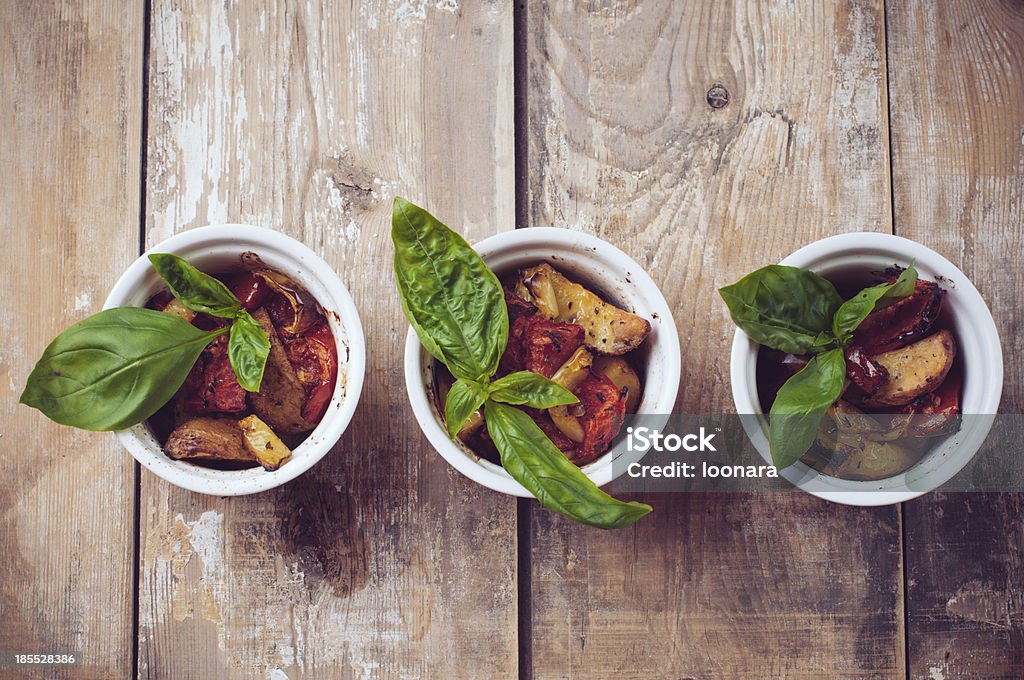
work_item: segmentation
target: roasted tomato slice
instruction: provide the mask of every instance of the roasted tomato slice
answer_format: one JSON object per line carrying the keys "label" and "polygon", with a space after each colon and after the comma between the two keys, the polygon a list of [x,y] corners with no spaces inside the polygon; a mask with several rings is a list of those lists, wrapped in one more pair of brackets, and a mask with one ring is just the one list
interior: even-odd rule
{"label": "roasted tomato slice", "polygon": [[858,345],[852,344],[847,347],[845,352],[847,371],[847,377],[868,396],[872,395],[889,382],[889,374],[887,369],[872,358]]}
{"label": "roasted tomato slice", "polygon": [[302,408],[302,417],[309,422],[316,422],[324,415],[336,385],[338,366],[337,351],[333,336],[326,321],[322,321],[304,334],[285,343],[285,352],[306,392],[306,401]]}
{"label": "roasted tomato slice", "polygon": [[523,362],[526,369],[550,378],[584,342],[585,332],[581,326],[575,324],[557,323],[538,316],[531,316],[523,334]]}
{"label": "roasted tomato slice", "polygon": [[913,294],[891,305],[869,315],[860,325],[854,333],[855,342],[863,347],[865,352],[872,355],[878,354],[908,345],[927,336],[940,316],[945,292],[934,282],[918,280]]}
{"label": "roasted tomato slice", "polygon": [[270,291],[269,287],[265,281],[251,272],[241,272],[229,278],[226,284],[247,311],[252,311],[263,305]]}
{"label": "roasted tomato slice", "polygon": [[942,436],[952,434],[959,430],[960,422],[960,396],[962,385],[962,371],[958,363],[954,363],[953,367],[949,372],[941,385],[931,393],[923,395],[904,408],[904,412],[912,415],[907,430],[908,435],[918,437]]}
{"label": "roasted tomato slice", "polygon": [[607,451],[623,426],[626,404],[625,395],[609,378],[593,370],[574,392],[585,412],[579,419],[584,429],[584,439],[580,449],[579,457],[573,461],[579,466],[590,462]]}
{"label": "roasted tomato slice", "polygon": [[183,406],[186,411],[196,414],[221,413],[239,413],[246,410],[246,393],[239,384],[230,363],[227,351],[228,335],[222,335],[209,344],[203,351],[192,369],[183,386],[184,396]]}

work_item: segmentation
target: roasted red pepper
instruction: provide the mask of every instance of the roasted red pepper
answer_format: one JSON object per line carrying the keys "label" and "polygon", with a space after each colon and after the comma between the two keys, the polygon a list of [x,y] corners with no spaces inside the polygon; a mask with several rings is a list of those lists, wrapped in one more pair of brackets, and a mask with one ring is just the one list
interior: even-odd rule
{"label": "roasted red pepper", "polygon": [[580,326],[575,324],[557,323],[536,315],[531,317],[522,335],[523,349],[523,361],[525,369],[550,378],[575,351],[584,344],[585,330]]}
{"label": "roasted red pepper", "polygon": [[865,352],[861,346],[852,343],[845,350],[847,377],[868,396],[872,395],[889,382],[889,374],[887,369],[876,361]]}
{"label": "roasted red pepper", "polygon": [[869,315],[856,330],[854,336],[855,342],[863,347],[865,352],[873,355],[899,348],[910,344],[929,335],[940,315],[945,292],[934,282],[918,280],[913,294],[891,305]]}

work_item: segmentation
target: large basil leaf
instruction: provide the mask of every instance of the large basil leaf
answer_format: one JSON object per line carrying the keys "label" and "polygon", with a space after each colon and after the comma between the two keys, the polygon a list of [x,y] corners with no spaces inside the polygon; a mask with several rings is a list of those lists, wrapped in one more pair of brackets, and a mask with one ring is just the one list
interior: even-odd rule
{"label": "large basil leaf", "polygon": [[520,371],[503,377],[492,383],[489,388],[489,395],[491,399],[508,404],[528,406],[537,409],[546,409],[561,405],[578,403],[579,399],[571,392],[552,380],[531,371]]}
{"label": "large basil leaf", "polygon": [[773,463],[779,470],[796,462],[813,444],[822,417],[829,407],[840,397],[845,380],[846,366],[842,348],[835,348],[812,357],[806,366],[788,380],[779,391],[771,408],[769,426],[769,442]]}
{"label": "large basil leaf", "polygon": [[447,396],[445,406],[445,421],[448,432],[451,437],[455,437],[472,413],[482,406],[487,396],[486,388],[476,383],[470,383],[460,379],[453,384]]}
{"label": "large basil leaf", "polygon": [[495,372],[507,341],[509,322],[501,286],[496,276],[464,239],[424,210],[400,198],[394,199],[392,223],[392,238],[395,248],[394,269],[403,309],[424,347],[435,357],[446,365],[454,376],[472,382],[486,382]]}
{"label": "large basil leaf", "polygon": [[176,316],[142,308],[118,308],[103,311],[71,326],[57,337],[46,349],[30,375],[20,402],[39,410],[55,422],[89,430],[119,430],[144,421],[172,397],[184,381],[197,358],[209,342],[227,329],[204,332]]}
{"label": "large basil leaf", "polygon": [[736,283],[718,290],[729,308],[734,322],[754,341],[781,351],[796,354],[804,354],[810,351],[819,333],[832,331],[833,316],[843,301],[834,287],[829,281],[808,270],[780,265],[769,265],[749,274]]}
{"label": "large basil leaf", "polygon": [[259,391],[266,363],[270,350],[270,341],[263,327],[246,311],[240,310],[231,327],[228,346],[229,361],[241,387],[250,393]]}
{"label": "large basil leaf", "polygon": [[173,294],[177,298],[189,309],[222,318],[234,318],[241,309],[241,304],[227,286],[215,278],[204,273],[176,255],[159,253],[147,256],[154,268],[167,284]]}
{"label": "large basil leaf", "polygon": [[888,302],[897,300],[909,296],[914,292],[917,279],[916,270],[912,263],[908,268],[904,269],[896,281],[890,284],[882,284],[867,288],[842,304],[836,313],[833,322],[833,333],[844,344],[849,341],[857,327],[876,309]]}
{"label": "large basil leaf", "polygon": [[524,412],[515,407],[488,400],[485,406],[485,418],[488,430],[500,454],[502,465],[509,474],[535,495],[544,507],[562,514],[576,521],[605,529],[617,528],[631,524],[652,510],[650,506],[641,503],[620,501],[603,492],[553,444],[534,421]]}

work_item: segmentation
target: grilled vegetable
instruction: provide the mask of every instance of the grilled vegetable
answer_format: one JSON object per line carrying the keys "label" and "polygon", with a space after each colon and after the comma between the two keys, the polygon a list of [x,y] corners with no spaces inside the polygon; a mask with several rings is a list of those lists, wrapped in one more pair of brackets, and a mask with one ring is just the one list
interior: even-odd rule
{"label": "grilled vegetable", "polygon": [[226,283],[232,292],[239,300],[243,308],[250,312],[262,306],[267,298],[270,288],[265,279],[249,271],[244,271],[230,278]]}
{"label": "grilled vegetable", "polygon": [[873,355],[890,351],[913,343],[927,336],[931,331],[940,315],[945,292],[935,282],[918,280],[913,294],[866,317],[854,334],[854,341],[863,346],[868,353]]}
{"label": "grilled vegetable", "polygon": [[302,334],[318,323],[322,316],[319,306],[314,297],[304,288],[283,273],[270,269],[259,269],[252,272],[254,276],[263,280],[272,292],[277,293],[281,298],[268,300],[266,307],[272,318],[275,326],[280,327],[283,333],[289,336]]}
{"label": "grilled vegetable", "polygon": [[889,375],[887,370],[865,352],[861,346],[852,343],[845,350],[847,377],[868,396],[872,395],[889,382]]}
{"label": "grilled vegetable", "polygon": [[[552,377],[553,381],[573,392],[577,389],[582,382],[589,376],[593,360],[591,353],[584,347],[580,347],[574,353],[558,370]],[[584,439],[583,427],[577,418],[585,412],[582,406],[576,405],[558,406],[548,410],[551,420],[561,433],[571,441],[577,443],[582,443]],[[566,450],[560,445],[560,449]]]}
{"label": "grilled vegetable", "polygon": [[804,458],[806,463],[827,474],[851,480],[870,481],[888,478],[903,472],[917,462],[920,457],[920,451],[908,446],[884,441],[877,441],[839,429],[831,418],[826,418],[816,437],[816,442],[825,451]]}
{"label": "grilled vegetable", "polygon": [[284,434],[296,434],[313,430],[317,423],[304,417],[303,410],[307,398],[304,387],[286,354],[280,337],[264,308],[254,311],[253,316],[267,332],[271,345],[260,392],[248,394],[249,403],[254,412],[277,432]]}
{"label": "grilled vegetable", "polygon": [[638,376],[631,366],[624,359],[617,357],[599,357],[594,363],[594,369],[609,378],[620,390],[624,390],[626,395],[626,413],[635,413],[641,399],[641,384]]}
{"label": "grilled vegetable", "polygon": [[240,413],[246,410],[246,393],[240,385],[229,361],[228,352],[228,337],[222,335],[208,345],[193,366],[183,386],[183,408],[185,412],[193,414],[228,413]]}
{"label": "grilled vegetable", "polygon": [[245,447],[250,451],[265,469],[271,471],[278,469],[292,454],[291,450],[281,441],[269,426],[255,415],[250,415],[237,422],[241,431]]}
{"label": "grilled vegetable", "polygon": [[623,425],[626,403],[623,393],[608,377],[598,371],[592,371],[574,392],[579,399],[584,412],[579,419],[584,435],[579,457],[573,461],[580,465],[588,463],[607,451],[611,445],[612,441]]}
{"label": "grilled vegetable", "polygon": [[303,419],[309,422],[319,421],[325,413],[336,384],[338,369],[338,362],[336,348],[331,331],[326,321],[322,321],[300,337],[289,341],[285,345],[285,352],[306,392],[306,399],[301,412]]}
{"label": "grilled vegetable", "polygon": [[960,394],[963,378],[962,371],[955,363],[940,386],[931,393],[920,396],[904,409],[910,415],[907,430],[909,436],[922,437],[942,436],[958,432],[960,424]]}
{"label": "grilled vegetable", "polygon": [[571,281],[546,263],[522,271],[522,282],[530,294],[530,301],[537,306],[539,313],[554,322],[579,324],[585,331],[585,344],[592,350],[602,354],[621,355],[637,348],[649,334],[651,327],[647,320],[615,307],[582,286]]}
{"label": "grilled vegetable", "polygon": [[172,431],[164,447],[165,451],[171,458],[202,462],[211,462],[252,465],[256,462],[256,458],[243,441],[242,431],[237,422],[232,418],[197,417],[185,421]]}
{"label": "grilled vegetable", "polygon": [[576,350],[584,345],[584,330],[580,325],[554,322],[539,316],[532,316],[527,323],[520,340],[523,345],[523,361],[525,369],[550,378]]}
{"label": "grilled vegetable", "polygon": [[911,345],[875,356],[875,361],[885,368],[890,377],[888,383],[873,395],[866,399],[864,403],[872,406],[895,405],[906,405],[919,396],[932,391],[939,387],[952,366],[956,353],[956,344],[951,332],[944,330]]}
{"label": "grilled vegetable", "polygon": [[593,355],[584,347],[579,347],[562,365],[550,379],[573,393],[576,389],[587,376],[593,363]]}

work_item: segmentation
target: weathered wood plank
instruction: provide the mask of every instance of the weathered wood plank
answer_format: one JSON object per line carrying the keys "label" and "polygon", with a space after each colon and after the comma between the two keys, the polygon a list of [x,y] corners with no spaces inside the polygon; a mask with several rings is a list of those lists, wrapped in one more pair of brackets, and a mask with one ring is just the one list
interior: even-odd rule
{"label": "weathered wood plank", "polygon": [[153,3],[149,127],[148,243],[190,226],[240,220],[279,229],[303,240],[332,264],[348,284],[360,309],[368,342],[368,372],[359,411],[340,445],[313,470],[284,488],[253,497],[223,500],[181,492],[144,473],[142,488],[142,531],[140,665],[144,677],[396,678],[431,677],[515,678],[517,673],[515,503],[463,479],[434,454],[416,426],[405,393],[401,350],[407,328],[391,282],[390,203],[396,193],[422,203],[475,239],[514,225],[511,9],[504,3],[413,2],[281,3],[158,2]]}
{"label": "weathered wood plank", "polygon": [[[1005,373],[1002,411],[1019,414],[1024,406],[1024,339],[1019,331],[1024,319],[1020,302],[1024,284],[1021,254],[1024,250],[1024,4],[987,0],[980,2],[892,2],[888,6],[889,59],[892,105],[893,179],[896,233],[924,242],[958,264],[970,276],[992,308],[1003,342]],[[1022,497],[1018,494],[950,494],[925,497],[906,506],[908,599],[909,667],[911,678],[1018,678],[1024,676],[1024,534],[1020,522]]]}
{"label": "weathered wood plank", "polygon": [[[733,327],[715,289],[819,237],[841,231],[891,229],[883,15],[880,1],[814,6],[719,0],[704,2],[594,2],[578,13],[579,3],[533,1],[528,10],[530,222],[587,229],[621,246],[649,270],[670,301],[683,338],[684,370],[679,407],[688,414],[732,411],[727,360]],[[704,495],[649,498],[656,511],[632,529],[609,534],[581,528],[539,509],[533,509],[532,594],[532,678],[738,678],[901,677],[904,669],[899,509],[858,509],[834,505],[797,493],[785,495]],[[717,83],[729,92],[726,108],[709,107],[706,92]]]}
{"label": "weathered wood plank", "polygon": [[[0,452],[0,553],[4,562],[0,587],[0,649],[28,652],[77,652],[81,663],[72,670],[40,669],[37,676],[91,678],[125,677],[131,674],[135,468],[133,461],[110,434],[82,432],[57,425],[16,402],[33,364],[53,337],[71,323],[99,310],[109,288],[137,254],[141,111],[142,2],[125,3],[116,9],[103,3],[52,3],[0,2],[0,89],[4,94],[0,101],[0,230],[3,242],[4,302],[0,317],[5,342],[0,350]],[[21,677],[14,669],[3,669],[3,677]]]}

